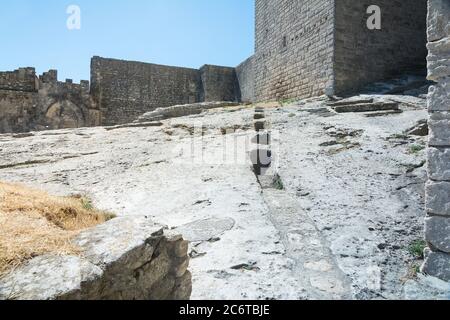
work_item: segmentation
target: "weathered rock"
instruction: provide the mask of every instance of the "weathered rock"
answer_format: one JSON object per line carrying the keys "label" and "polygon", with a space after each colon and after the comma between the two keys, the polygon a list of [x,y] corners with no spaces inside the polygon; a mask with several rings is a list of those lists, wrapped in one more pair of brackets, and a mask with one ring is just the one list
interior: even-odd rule
{"label": "weathered rock", "polygon": [[445,281],[450,282],[450,254],[438,252],[433,252],[429,250],[426,250],[425,255],[425,262],[421,269],[422,272],[431,276],[436,277]]}
{"label": "weathered rock", "polygon": [[444,281],[433,277],[422,274],[418,274],[416,278],[408,280],[405,284],[405,290],[404,299],[407,300],[441,300],[445,301],[450,299],[450,283]]}
{"label": "weathered rock", "polygon": [[399,104],[394,102],[377,102],[373,103],[366,103],[354,104],[340,105],[332,108],[337,112],[340,113],[363,112],[383,111],[390,110],[398,110],[399,108]]}
{"label": "weathered rock", "polygon": [[264,113],[255,113],[254,118],[256,120],[264,119],[265,117]]}
{"label": "weathered rock", "polygon": [[428,173],[430,178],[435,181],[450,181],[450,149],[441,149],[430,147],[428,150]]}
{"label": "weathered rock", "polygon": [[256,136],[253,138],[252,139],[252,143],[256,144],[265,145],[269,145],[270,143],[270,133],[268,132],[258,132]]}
{"label": "weathered rock", "polygon": [[450,112],[433,112],[430,116],[429,126],[430,130],[430,138],[429,142],[430,146],[442,146],[446,147],[450,146],[450,130],[447,128],[450,128]]}
{"label": "weathered rock", "polygon": [[170,298],[170,295],[172,291],[175,286],[176,281],[174,277],[169,275],[160,280],[155,284],[153,286],[150,290],[149,295],[149,299],[152,300],[166,300]]}
{"label": "weathered rock", "polygon": [[429,42],[427,45],[429,52],[427,59],[428,61],[428,79],[430,80],[437,81],[443,78],[450,76],[450,37],[449,37],[433,42]]}
{"label": "weathered rock", "polygon": [[327,104],[328,106],[333,107],[344,106],[348,106],[362,104],[370,104],[374,102],[374,100],[373,98],[369,98],[351,97],[353,98],[345,99],[335,102],[331,102]]}
{"label": "weathered rock", "polygon": [[[137,216],[135,217],[120,217],[112,220],[93,229],[81,233],[74,241],[75,244],[83,248],[85,257],[94,264],[108,268],[113,264],[124,258],[129,260],[134,259],[135,261],[141,259],[143,265],[152,257],[154,249],[156,248],[163,234],[163,226],[159,225],[144,217]],[[125,266],[136,267],[128,264],[124,260]],[[136,249],[135,257],[130,256]],[[126,257],[123,253],[127,253]]]}
{"label": "weathered rock", "polygon": [[429,0],[428,9],[428,28],[427,32],[429,41],[436,41],[441,39],[450,35],[450,3],[446,0]]}
{"label": "weathered rock", "polygon": [[[427,241],[435,248],[440,251],[447,253],[450,253],[450,218],[434,216],[426,218],[426,223],[425,232]],[[450,265],[447,267],[450,268]]]}
{"label": "weathered rock", "polygon": [[180,278],[176,279],[175,285],[171,297],[175,300],[185,300],[185,297],[187,297],[191,296],[192,290],[192,274],[188,271]]}
{"label": "weathered rock", "polygon": [[264,130],[266,125],[266,122],[263,120],[258,120],[254,122],[254,126],[256,131],[258,132]]}
{"label": "weathered rock", "polygon": [[173,252],[175,256],[176,257],[178,258],[185,257],[185,253],[188,251],[189,243],[188,241],[180,240],[174,244]]}
{"label": "weathered rock", "polygon": [[82,285],[89,282],[96,281],[101,277],[103,271],[99,267],[82,258],[70,256],[61,256],[45,255],[36,258],[30,261],[22,267],[0,280],[0,300],[14,300],[18,299],[23,300],[53,300],[59,298],[64,295],[70,294],[74,297],[81,297],[80,293],[82,289]]}
{"label": "weathered rock", "polygon": [[426,187],[426,208],[430,216],[426,218],[425,236],[430,248],[426,252],[426,261],[422,268],[424,272],[437,277],[446,281],[450,281],[450,237],[450,182],[438,182],[450,179],[449,163],[450,147],[450,97],[449,92],[450,60],[450,2],[441,0],[429,0],[428,5],[428,66],[428,79],[438,82],[435,86],[431,87],[428,98],[428,107],[430,114],[429,126],[430,130],[428,158],[428,168],[430,180]]}
{"label": "weathered rock", "polygon": [[427,211],[431,214],[443,216],[450,216],[450,182],[434,182],[430,181],[426,187],[426,207]]}
{"label": "weathered rock", "polygon": [[190,223],[180,227],[176,229],[187,240],[191,242],[207,241],[220,236],[223,232],[231,230],[234,226],[236,221],[230,218],[210,218],[212,219],[201,220]]}
{"label": "weathered rock", "polygon": [[406,131],[407,134],[410,135],[423,136],[427,136],[429,133],[428,123],[427,120],[420,120],[417,125],[413,127]]}
{"label": "weathered rock", "polygon": [[272,157],[273,155],[271,149],[270,151],[270,146],[264,145],[258,145],[255,149],[250,152],[250,160],[253,165],[255,165],[263,167],[268,167],[271,165],[272,161]]}
{"label": "weathered rock", "polygon": [[429,91],[428,108],[430,112],[439,111],[450,111],[450,78],[445,78],[440,82],[435,85],[430,87]]}
{"label": "weathered rock", "polygon": [[[93,229],[82,232],[73,242],[82,249],[82,257],[61,256],[63,257],[45,256],[39,257],[32,260],[0,281],[0,299],[27,299],[50,300],[58,299],[71,300],[117,300],[166,299],[189,299],[189,285],[184,278],[189,262],[187,250],[183,240],[170,233],[168,237],[165,236],[163,226],[154,223],[148,218],[141,216],[133,216],[114,219]],[[175,284],[183,282],[182,292],[177,292]]]}
{"label": "weathered rock", "polygon": [[212,109],[234,106],[238,104],[235,102],[204,102],[202,103],[197,103],[182,105],[176,105],[171,107],[163,108],[159,108],[154,111],[149,112],[144,114],[138,118],[135,122],[138,123],[156,121],[167,119],[199,114],[205,111]]}

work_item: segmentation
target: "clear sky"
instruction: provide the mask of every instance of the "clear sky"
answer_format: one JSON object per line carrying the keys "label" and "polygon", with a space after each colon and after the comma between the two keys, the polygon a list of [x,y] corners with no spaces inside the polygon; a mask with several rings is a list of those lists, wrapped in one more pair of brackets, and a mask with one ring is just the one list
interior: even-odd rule
{"label": "clear sky", "polygon": [[[0,50],[0,71],[12,70],[21,67],[36,67],[39,74],[50,69],[58,69],[60,81],[70,77],[77,82],[81,79],[89,80],[90,58],[95,55],[106,57],[149,62],[153,63],[198,68],[204,64],[235,66],[251,55],[254,50],[254,0],[69,0],[16,0],[2,2],[0,12],[1,45]],[[69,5],[78,5],[81,10],[81,30],[68,30],[66,23],[69,16],[66,12]]]}

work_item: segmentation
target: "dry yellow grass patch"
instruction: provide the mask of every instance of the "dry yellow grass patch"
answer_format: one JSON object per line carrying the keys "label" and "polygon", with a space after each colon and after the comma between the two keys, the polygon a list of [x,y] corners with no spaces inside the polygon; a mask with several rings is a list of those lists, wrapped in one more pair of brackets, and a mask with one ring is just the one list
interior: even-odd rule
{"label": "dry yellow grass patch", "polygon": [[27,188],[19,185],[0,182],[0,277],[31,258],[49,253],[58,254],[78,254],[80,250],[69,241],[82,230],[98,225],[112,218],[111,214],[95,210],[87,199],[82,197],[59,197],[51,196],[44,192]]}

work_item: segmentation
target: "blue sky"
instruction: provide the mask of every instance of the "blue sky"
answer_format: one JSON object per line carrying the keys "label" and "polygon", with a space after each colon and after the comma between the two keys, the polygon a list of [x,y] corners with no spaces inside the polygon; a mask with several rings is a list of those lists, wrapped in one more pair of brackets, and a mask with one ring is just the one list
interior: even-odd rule
{"label": "blue sky", "polygon": [[[254,50],[254,0],[248,0],[58,0],[16,0],[2,2],[0,12],[0,26],[2,42],[0,53],[0,70],[5,71],[27,66],[36,67],[38,73],[51,69],[59,69],[59,79],[72,78],[77,82],[81,79],[89,80],[90,58],[95,55],[99,56],[197,68],[204,64],[235,66],[252,54]],[[81,10],[81,30],[70,30],[65,26],[68,16],[66,12],[68,5],[78,5]]]}

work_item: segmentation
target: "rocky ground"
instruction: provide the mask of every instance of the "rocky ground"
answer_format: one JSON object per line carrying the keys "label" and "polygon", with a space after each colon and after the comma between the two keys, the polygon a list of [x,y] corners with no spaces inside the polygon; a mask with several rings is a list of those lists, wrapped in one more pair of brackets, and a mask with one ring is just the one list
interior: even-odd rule
{"label": "rocky ground", "polygon": [[180,231],[191,243],[190,254],[194,285],[192,299],[360,299],[449,298],[448,284],[417,274],[417,268],[421,263],[417,253],[423,233],[426,136],[405,134],[427,117],[424,99],[404,96],[367,96],[357,98],[397,103],[401,112],[338,113],[328,106],[326,99],[306,100],[281,106],[274,104],[264,106],[267,125],[271,132],[271,146],[274,156],[271,171],[279,176],[272,186],[263,185],[254,174],[248,155],[252,147],[254,106],[224,107],[189,116],[110,128],[96,128],[52,131],[17,135],[0,135],[0,180],[25,183],[60,195],[81,194],[89,196],[98,208],[108,210],[120,215],[143,215]]}

